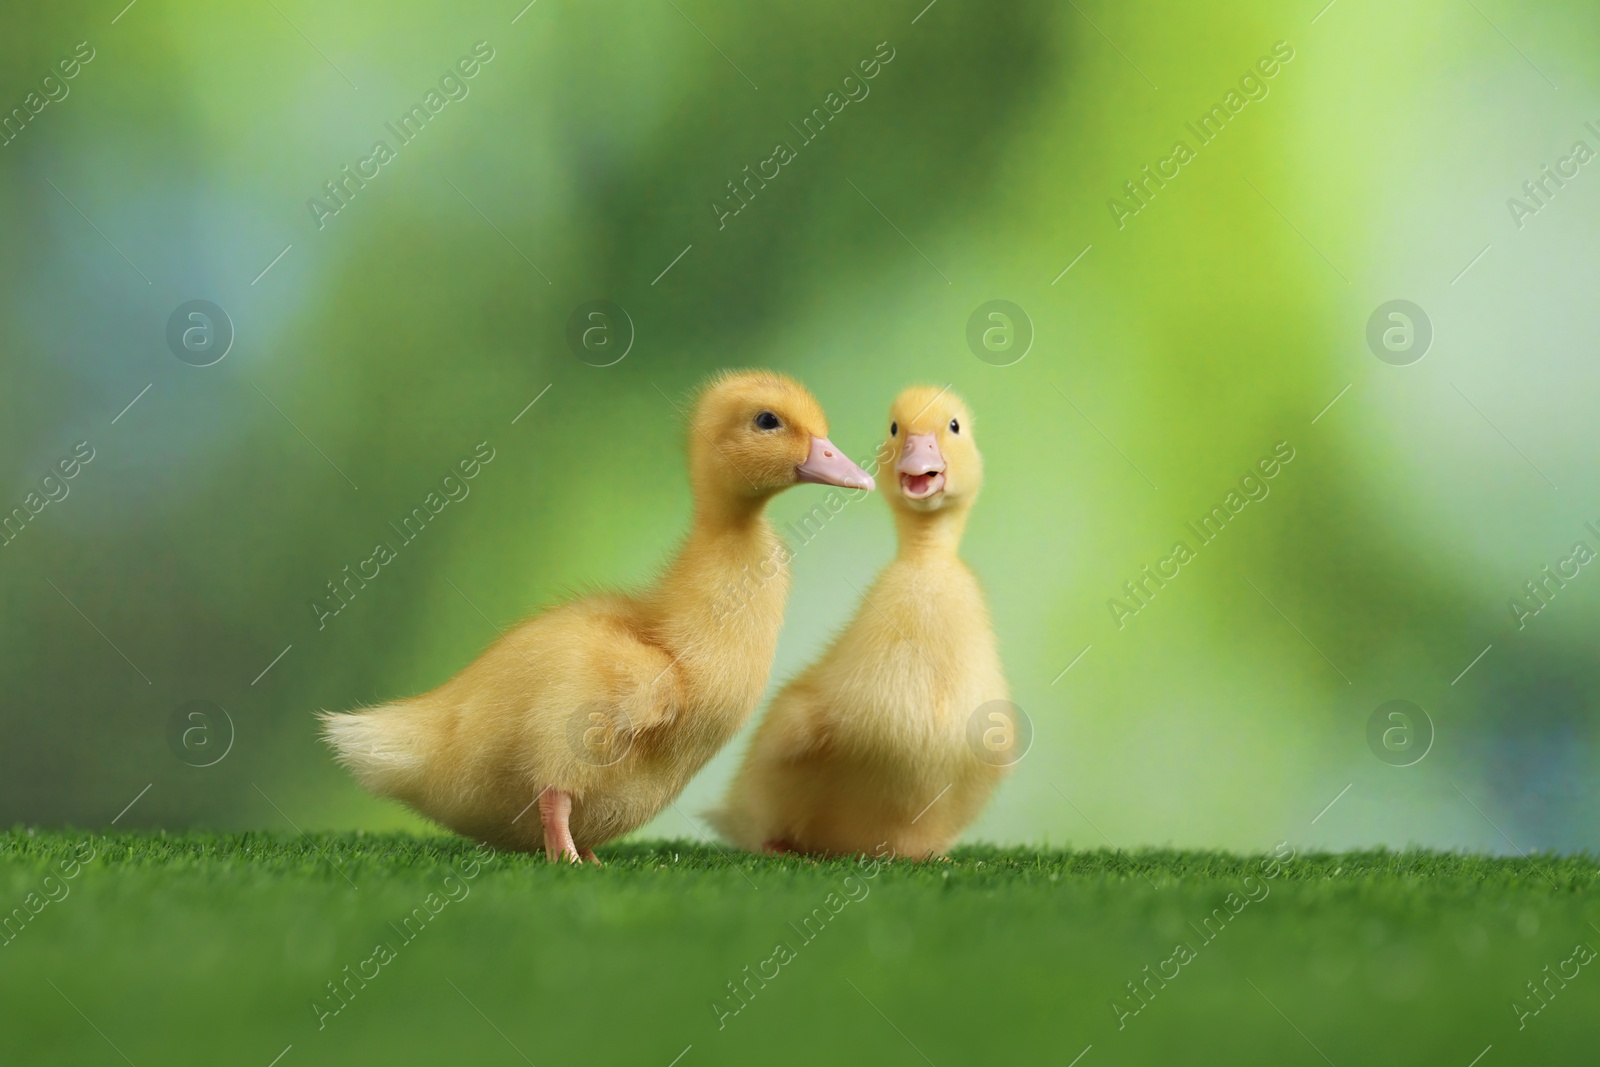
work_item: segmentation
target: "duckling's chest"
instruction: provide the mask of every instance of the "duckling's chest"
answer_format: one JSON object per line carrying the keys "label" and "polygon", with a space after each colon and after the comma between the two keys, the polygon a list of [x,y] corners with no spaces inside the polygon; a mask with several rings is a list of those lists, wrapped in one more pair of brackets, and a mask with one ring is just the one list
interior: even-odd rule
{"label": "duckling's chest", "polygon": [[[867,636],[868,647],[887,652],[898,645],[911,645],[922,651],[940,652],[953,659],[952,669],[958,670],[993,647],[993,633],[986,601],[974,575],[958,560],[933,566],[898,563],[887,568],[876,587],[868,596],[858,617],[877,633]],[[929,670],[939,670],[942,664],[929,664]]]}
{"label": "duckling's chest", "polygon": [[1008,696],[985,600],[974,576],[958,562],[936,566],[891,566],[864,598],[862,609],[838,646],[839,658],[831,672],[837,725],[847,730],[889,735],[903,740],[944,738],[962,733],[967,718],[986,702]]}

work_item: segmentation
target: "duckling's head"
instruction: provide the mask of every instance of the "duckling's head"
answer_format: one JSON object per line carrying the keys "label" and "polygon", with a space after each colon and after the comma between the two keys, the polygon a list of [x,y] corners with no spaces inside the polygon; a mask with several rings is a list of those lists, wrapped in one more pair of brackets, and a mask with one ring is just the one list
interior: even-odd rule
{"label": "duckling's head", "polygon": [[826,415],[811,393],[791,378],[770,371],[741,371],[722,374],[703,389],[693,414],[689,448],[698,488],[727,496],[762,499],[802,481],[871,491],[875,480],[829,441]]}
{"label": "duckling's head", "polygon": [[902,512],[923,513],[970,506],[980,488],[983,475],[982,460],[973,438],[972,418],[964,401],[949,390],[916,385],[903,391],[892,404],[889,415],[889,440],[879,467],[879,474],[892,473],[896,480],[895,489],[887,493],[891,506]]}

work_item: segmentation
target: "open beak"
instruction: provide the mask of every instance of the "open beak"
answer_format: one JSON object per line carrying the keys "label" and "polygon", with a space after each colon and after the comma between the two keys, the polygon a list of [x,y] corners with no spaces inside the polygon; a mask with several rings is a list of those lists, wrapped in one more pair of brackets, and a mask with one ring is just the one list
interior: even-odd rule
{"label": "open beak", "polygon": [[876,486],[872,477],[848,458],[826,438],[812,437],[808,458],[796,468],[797,481],[837,486],[846,488],[872,490]]}
{"label": "open beak", "polygon": [[905,440],[901,457],[896,467],[902,491],[907,498],[915,500],[926,499],[943,490],[945,485],[945,473],[946,466],[934,435],[930,434],[908,434]]}

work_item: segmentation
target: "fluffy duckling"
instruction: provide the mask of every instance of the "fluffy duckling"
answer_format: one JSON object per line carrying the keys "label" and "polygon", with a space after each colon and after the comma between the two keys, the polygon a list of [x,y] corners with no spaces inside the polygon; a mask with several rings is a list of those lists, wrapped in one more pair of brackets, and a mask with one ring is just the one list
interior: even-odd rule
{"label": "fluffy duckling", "polygon": [[[460,833],[503,847],[595,862],[592,848],[644,824],[670,802],[692,777],[746,722],[767,683],[788,590],[787,552],[763,514],[772,496],[802,481],[871,490],[874,480],[828,440],[825,414],[809,392],[788,377],[766,372],[740,372],[714,379],[697,400],[688,441],[694,516],[688,537],[653,586],[635,594],[598,594],[576,599],[518,625],[454,678],[426,695],[352,714],[323,714],[325,738],[360,784]],[[726,610],[725,591],[753,570],[766,579],[746,588],[738,611]]]}
{"label": "fluffy duckling", "polygon": [[982,465],[966,404],[947,391],[914,386],[893,403],[879,473],[891,466],[898,484],[886,493],[898,530],[898,553],[865,594],[855,616],[822,657],[781,691],[761,722],[721,809],[709,817],[723,834],[743,848],[822,854],[882,854],[885,843],[896,855],[923,858],[941,854],[979,812],[1018,752],[1017,729],[982,590],[958,554],[958,543],[982,480]]}

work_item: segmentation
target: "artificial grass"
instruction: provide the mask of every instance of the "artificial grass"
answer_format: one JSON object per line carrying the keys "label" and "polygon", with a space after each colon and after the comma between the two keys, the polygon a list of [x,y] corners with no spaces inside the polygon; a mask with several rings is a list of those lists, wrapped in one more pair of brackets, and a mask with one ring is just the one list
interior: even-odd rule
{"label": "artificial grass", "polygon": [[1600,870],[1591,856],[1504,859],[1430,852],[1248,855],[1190,851],[1079,852],[963,847],[947,862],[816,861],[737,854],[689,842],[631,843],[602,850],[605,868],[565,868],[528,855],[492,855],[457,837],[101,834],[18,830],[0,834],[0,909],[22,908],[0,935],[0,1062],[7,1064],[208,1064],[462,1063],[485,1064],[936,1064],[1427,1064],[1487,1066],[1592,1060],[1600,1016],[1600,970],[1576,946],[1600,946]]}

